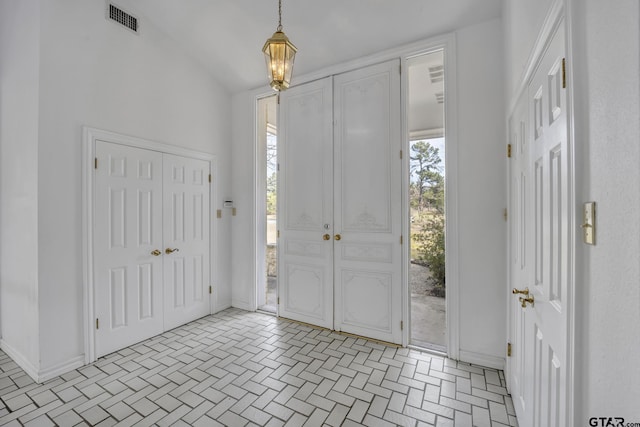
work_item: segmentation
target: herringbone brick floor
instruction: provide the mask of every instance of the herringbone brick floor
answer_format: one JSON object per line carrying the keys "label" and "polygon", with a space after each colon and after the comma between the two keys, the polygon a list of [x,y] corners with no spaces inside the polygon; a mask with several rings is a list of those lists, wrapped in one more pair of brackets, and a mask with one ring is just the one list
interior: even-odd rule
{"label": "herringbone brick floor", "polygon": [[261,314],[229,309],[215,315],[201,319],[100,359],[95,363],[38,385],[4,354],[0,351],[0,425],[23,426],[131,426],[185,426],[256,426],[355,426],[492,426],[517,425],[511,400],[507,393],[502,372],[450,360],[412,350],[381,345],[364,339],[358,339]]}

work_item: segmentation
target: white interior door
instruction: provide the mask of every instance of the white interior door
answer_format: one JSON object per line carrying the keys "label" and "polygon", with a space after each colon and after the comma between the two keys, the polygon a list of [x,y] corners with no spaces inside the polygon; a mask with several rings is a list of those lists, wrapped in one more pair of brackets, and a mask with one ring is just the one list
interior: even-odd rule
{"label": "white interior door", "polygon": [[162,212],[162,154],[155,152],[106,142],[96,141],[96,156],[99,167],[95,170],[95,225],[94,266],[94,309],[98,324],[95,332],[96,356],[101,356],[163,332],[162,287]]}
{"label": "white interior door", "polygon": [[334,278],[335,282],[335,329],[395,343],[401,343],[401,282],[402,262],[401,239],[401,172],[400,77],[399,60],[395,60],[334,76],[334,117],[335,121],[334,140],[334,210],[335,232]]}
{"label": "white interior door", "polygon": [[205,316],[210,313],[209,287],[210,283],[210,190],[209,186],[210,162],[167,154],[163,154],[163,211],[164,302],[164,329],[168,330]]}
{"label": "white interior door", "polygon": [[279,147],[279,245],[278,279],[280,300],[278,312],[280,316],[328,328],[333,330],[333,227],[332,104],[331,77],[318,81],[294,87],[281,94],[280,104]]}
{"label": "white interior door", "polygon": [[[518,103],[510,120],[510,143],[512,147],[512,154],[509,171],[510,186],[509,205],[510,219],[509,270],[511,287],[523,291],[528,290],[531,286],[529,273],[532,254],[531,247],[532,228],[531,224],[530,199],[529,149],[528,138],[528,95],[524,94]],[[529,310],[523,310],[518,297],[525,294],[512,294],[510,301],[510,341],[512,348],[511,357],[507,358],[507,379],[510,392],[520,417],[526,417],[531,410],[531,405],[526,404],[531,398],[532,389],[525,386],[531,379],[524,377],[532,371],[525,365],[525,355],[532,350],[525,345],[532,340],[525,335],[529,332],[525,327],[528,323],[526,317],[532,314]]]}
{"label": "white interior door", "polygon": [[527,96],[528,124],[523,170],[528,171],[529,179],[520,184],[523,189],[518,198],[522,200],[524,236],[524,269],[511,278],[528,287],[534,304],[527,303],[525,308],[516,304],[512,306],[516,338],[516,358],[522,360],[521,370],[511,369],[511,387],[518,386],[514,400],[519,423],[523,427],[551,427],[567,425],[567,339],[568,335],[567,292],[570,277],[569,250],[570,231],[567,226],[570,213],[568,198],[570,188],[569,175],[569,154],[566,109],[566,91],[563,87],[564,29],[562,24],[554,36],[528,88]]}

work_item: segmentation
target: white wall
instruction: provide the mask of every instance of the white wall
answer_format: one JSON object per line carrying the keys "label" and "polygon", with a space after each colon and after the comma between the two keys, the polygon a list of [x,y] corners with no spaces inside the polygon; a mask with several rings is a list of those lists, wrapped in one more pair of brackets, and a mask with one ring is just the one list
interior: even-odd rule
{"label": "white wall", "polygon": [[506,206],[504,104],[504,75],[502,44],[502,24],[499,19],[457,31],[458,107],[458,176],[460,317],[460,343],[461,359],[473,360],[469,356],[483,356],[504,360],[506,328],[505,285],[506,257],[506,223],[503,217],[503,211]]}
{"label": "white wall", "polygon": [[[502,216],[506,201],[504,146],[503,70],[502,49],[502,25],[499,19],[457,31],[458,107],[459,206],[460,288],[460,349],[464,351],[464,357],[501,364],[504,358],[505,316],[504,294],[506,226]],[[233,219],[233,306],[247,308],[251,306],[254,283],[253,266],[249,264],[253,253],[252,212],[254,175],[253,156],[253,115],[256,92],[246,92],[233,96],[233,192],[239,215]]]}
{"label": "white wall", "polygon": [[578,280],[576,290],[578,346],[576,350],[578,389],[576,425],[587,425],[588,417],[609,416],[625,417],[626,422],[639,422],[640,381],[640,259],[640,119],[640,8],[637,0],[619,0],[613,4],[596,0],[574,1],[574,67],[576,114],[576,151],[580,164],[577,180],[577,203],[594,200],[597,204],[596,221],[596,246],[586,246],[579,242],[578,265]]}
{"label": "white wall", "polygon": [[[16,245],[26,239],[11,255],[3,246],[2,264],[19,261],[15,269],[2,269],[8,298],[2,297],[3,304],[14,301],[16,313],[2,310],[6,338],[10,339],[8,324],[19,326],[23,317],[38,324],[23,331],[29,341],[41,344],[20,350],[39,361],[40,372],[52,372],[83,355],[83,311],[81,201],[81,127],[86,125],[214,154],[218,157],[217,208],[230,193],[229,169],[230,157],[230,96],[199,63],[187,55],[150,23],[142,20],[140,36],[106,20],[103,1],[58,0],[41,2],[41,20],[27,15],[22,19],[4,11],[1,16],[27,29],[29,41],[12,39],[16,51],[3,49],[3,56],[17,60],[21,85],[7,102],[2,118],[3,179],[2,197],[14,202],[6,207],[3,199],[2,246]],[[218,220],[217,275],[218,309],[231,305],[229,269],[230,220]],[[10,141],[20,130],[22,141]],[[7,122],[14,116],[18,117],[15,126]],[[17,105],[26,111],[14,110]],[[19,317],[17,310],[25,310]]]}
{"label": "white wall", "polygon": [[40,8],[37,0],[16,1],[2,0],[0,4],[0,307],[2,347],[14,357],[22,358],[21,363],[33,373],[39,366],[38,316],[38,135],[39,70],[40,34],[39,30]]}

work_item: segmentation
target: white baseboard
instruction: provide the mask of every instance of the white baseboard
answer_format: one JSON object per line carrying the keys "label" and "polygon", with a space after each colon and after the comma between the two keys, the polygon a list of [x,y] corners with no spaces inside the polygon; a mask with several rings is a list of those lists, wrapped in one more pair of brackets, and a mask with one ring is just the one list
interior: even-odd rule
{"label": "white baseboard", "polygon": [[232,301],[231,307],[236,308],[247,311],[255,311],[255,308],[251,307],[251,304],[249,303],[237,301]]}
{"label": "white baseboard", "polygon": [[69,360],[53,366],[49,368],[40,370],[39,373],[39,382],[44,382],[85,365],[84,360],[84,355],[80,355],[82,356],[77,356]]}
{"label": "white baseboard", "polygon": [[64,362],[45,369],[38,369],[19,352],[4,340],[0,340],[0,348],[22,369],[37,383],[42,383],[63,374],[78,368],[84,365],[84,356],[78,356]]}
{"label": "white baseboard", "polygon": [[227,303],[220,306],[214,307],[212,314],[215,314],[224,310],[232,307],[231,303]]}
{"label": "white baseboard", "polygon": [[4,340],[0,340],[0,348],[21,368],[36,382],[38,382],[38,369],[27,359],[23,355]]}
{"label": "white baseboard", "polygon": [[463,362],[501,370],[504,370],[505,366],[505,360],[503,357],[499,357],[478,353],[467,351],[459,350],[459,360]]}

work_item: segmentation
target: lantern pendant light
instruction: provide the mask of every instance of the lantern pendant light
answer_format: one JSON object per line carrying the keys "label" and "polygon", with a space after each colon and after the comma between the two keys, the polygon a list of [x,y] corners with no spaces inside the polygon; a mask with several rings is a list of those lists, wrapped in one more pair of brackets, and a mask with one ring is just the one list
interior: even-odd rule
{"label": "lantern pendant light", "polygon": [[279,0],[279,23],[276,31],[271,38],[267,40],[263,48],[270,85],[274,90],[279,91],[286,90],[290,84],[295,56],[297,49],[290,41],[282,30],[281,17],[282,13],[281,0]]}

